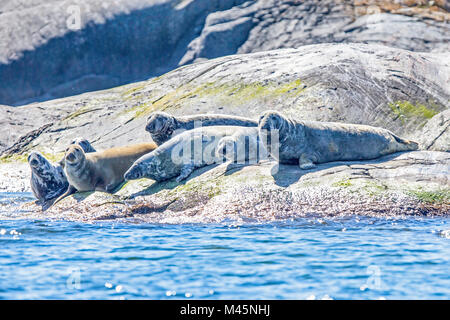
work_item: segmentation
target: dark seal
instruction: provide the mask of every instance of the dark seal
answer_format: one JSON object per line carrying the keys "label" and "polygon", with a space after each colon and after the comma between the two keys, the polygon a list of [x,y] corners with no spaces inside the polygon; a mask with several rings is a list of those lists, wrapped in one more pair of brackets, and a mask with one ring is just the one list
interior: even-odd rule
{"label": "dark seal", "polygon": [[154,142],[158,145],[160,145],[167,141],[175,135],[187,130],[191,130],[199,126],[203,127],[214,126],[232,126],[253,127],[257,127],[258,123],[254,120],[246,118],[235,116],[219,114],[207,114],[177,117],[176,117],[164,112],[157,111],[150,115],[147,121],[146,129],[151,135]]}
{"label": "dark seal", "polygon": [[66,177],[61,166],[59,165],[54,165],[47,160],[40,152],[31,152],[27,159],[31,169],[31,186],[33,193],[38,200],[37,202],[42,205],[45,206],[48,202],[62,194],[66,191],[69,185]]}

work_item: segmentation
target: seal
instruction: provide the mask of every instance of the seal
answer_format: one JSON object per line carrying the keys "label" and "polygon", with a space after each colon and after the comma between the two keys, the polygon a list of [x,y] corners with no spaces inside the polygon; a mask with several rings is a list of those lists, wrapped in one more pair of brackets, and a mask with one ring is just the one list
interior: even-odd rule
{"label": "seal", "polygon": [[176,177],[176,181],[179,182],[187,178],[195,169],[216,163],[222,163],[224,159],[217,154],[217,145],[223,137],[232,135],[243,128],[238,126],[212,126],[198,128],[181,133],[160,146],[154,151],[138,159],[125,174],[125,179],[130,180],[139,179],[144,177],[159,181],[167,180]]}
{"label": "seal", "polygon": [[90,142],[86,139],[81,137],[77,137],[71,141],[70,145],[74,145],[75,144],[81,146],[85,153],[90,153],[98,151],[90,144]]}
{"label": "seal", "polygon": [[[31,179],[30,184],[33,193],[37,199],[37,203],[41,204],[44,207],[51,203],[51,201],[66,191],[69,185],[63,169],[63,159],[59,163],[53,164],[40,153],[33,150],[28,157],[28,163],[31,169]],[[94,152],[95,150],[87,140],[83,138],[76,138],[70,144],[76,144],[81,146],[85,152]]]}
{"label": "seal", "polygon": [[78,191],[82,192],[89,191],[97,191],[112,192],[124,182],[124,174],[133,163],[136,160],[145,154],[151,152],[157,148],[156,144],[152,143],[141,143],[122,147],[117,147],[98,152],[90,153],[85,153],[80,145],[72,145],[66,150],[64,158],[65,164],[64,171],[68,180],[69,184],[68,190],[55,201],[55,204],[64,198]]}
{"label": "seal", "polygon": [[[362,125],[328,122],[304,121],[288,118],[276,111],[267,111],[260,117],[258,126],[261,139],[270,154],[281,163],[290,164],[298,164],[302,170],[314,168],[315,164],[336,161],[369,160],[396,152],[418,150],[418,143],[400,138],[390,131],[382,128]],[[278,135],[278,139],[273,139]]]}
{"label": "seal", "polygon": [[[81,146],[85,153],[89,153],[98,151],[90,144],[90,142],[86,139],[81,137],[77,137],[70,142],[70,145],[72,145],[76,144],[80,146]],[[59,164],[64,168],[64,158],[60,160]]]}
{"label": "seal", "polygon": [[258,123],[254,120],[236,116],[217,114],[205,114],[188,116],[176,117],[164,112],[156,111],[151,114],[148,119],[145,130],[149,132],[154,142],[158,145],[160,145],[166,142],[177,134],[187,130],[191,130],[197,127],[218,126],[232,126],[253,127],[257,127]]}
{"label": "seal", "polygon": [[47,160],[41,153],[33,151],[28,155],[28,162],[31,169],[31,181],[30,181],[32,192],[37,199],[37,203],[42,204],[40,205],[45,206],[52,200],[59,196],[67,190],[69,184],[61,166],[59,165],[54,165]]}
{"label": "seal", "polygon": [[259,129],[256,127],[243,127],[237,130],[233,135],[224,137],[218,142],[216,153],[218,158],[222,157],[234,163],[243,164],[255,164],[262,160],[267,160],[269,156],[267,151],[259,136]]}

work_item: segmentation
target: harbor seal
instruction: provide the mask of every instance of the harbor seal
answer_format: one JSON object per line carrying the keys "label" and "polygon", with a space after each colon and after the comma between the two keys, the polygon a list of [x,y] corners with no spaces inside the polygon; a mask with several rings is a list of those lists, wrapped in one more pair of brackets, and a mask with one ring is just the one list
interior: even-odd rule
{"label": "harbor seal", "polygon": [[145,177],[158,181],[162,181],[177,177],[175,180],[179,182],[188,177],[194,170],[211,164],[224,162],[224,158],[217,155],[217,145],[223,137],[232,135],[244,127],[236,126],[212,126],[210,127],[202,127],[184,132],[174,137],[160,146],[154,151],[138,159],[125,174],[125,179],[130,180],[139,179]]}
{"label": "harbor seal", "polygon": [[236,116],[217,114],[207,114],[177,117],[176,117],[164,112],[158,111],[152,113],[148,118],[145,130],[150,133],[154,142],[159,146],[181,132],[194,129],[195,127],[220,126],[232,126],[253,127],[257,127],[258,123],[254,120]]}
{"label": "harbor seal", "polygon": [[[28,163],[31,169],[31,179],[30,183],[32,191],[36,198],[38,203],[45,207],[46,205],[66,191],[69,185],[63,169],[63,159],[59,163],[53,164],[40,153],[33,150],[28,157]],[[76,144],[81,146],[85,152],[94,152],[95,150],[87,140],[83,138],[76,138],[70,144]]]}
{"label": "harbor seal", "polygon": [[[349,124],[330,122],[304,121],[287,118],[276,111],[267,111],[260,117],[258,126],[261,139],[271,155],[281,163],[290,164],[298,164],[302,170],[314,168],[315,164],[336,161],[366,160],[373,159],[396,152],[418,150],[418,143],[400,138],[388,130],[382,128],[363,125]],[[278,133],[279,137],[278,143],[272,140],[273,136]],[[278,148],[278,150],[272,150],[272,146]]]}
{"label": "harbor seal", "polygon": [[97,191],[112,192],[120,185],[124,182],[124,174],[134,162],[135,160],[157,148],[156,144],[152,143],[142,143],[123,147],[117,147],[98,152],[90,153],[85,153],[79,145],[72,145],[66,150],[64,158],[65,164],[64,171],[68,180],[69,184],[68,190],[55,201],[55,204],[64,198],[78,191],[82,192],[89,191]]}
{"label": "harbor seal", "polygon": [[224,137],[218,143],[216,152],[218,157],[222,157],[232,162],[240,164],[253,164],[257,163],[261,160],[265,160],[269,158],[268,152],[267,151],[259,136],[259,131],[257,127],[243,127],[237,130],[233,135]]}

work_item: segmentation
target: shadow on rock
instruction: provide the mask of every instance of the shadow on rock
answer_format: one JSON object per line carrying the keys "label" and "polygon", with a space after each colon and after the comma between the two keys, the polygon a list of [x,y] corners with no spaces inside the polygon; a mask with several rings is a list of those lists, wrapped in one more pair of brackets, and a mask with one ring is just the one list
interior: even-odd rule
{"label": "shadow on rock", "polygon": [[78,202],[79,202],[83,201],[92,194],[94,193],[94,191],[90,191],[88,192],[78,192],[73,195],[73,199],[74,199]]}
{"label": "shadow on rock", "polygon": [[349,167],[355,165],[360,165],[364,166],[367,165],[376,167],[376,165],[390,161],[408,152],[400,152],[384,156],[380,158],[369,160],[347,161],[340,161],[318,164],[314,169],[302,170],[296,165],[285,165],[276,163],[271,169],[271,173],[275,181],[275,184],[285,188],[299,181],[301,177],[307,174],[323,171],[318,175],[325,175],[334,173],[345,169],[340,169],[344,166]]}
{"label": "shadow on rock", "polygon": [[184,185],[193,179],[214,168],[218,166],[218,164],[213,164],[196,170],[186,179],[180,182],[177,182],[175,177],[169,180],[159,182],[155,182],[148,187],[138,192],[131,194],[127,199],[133,199],[140,196],[146,196],[150,195],[155,194],[163,190],[171,190],[181,185]]}
{"label": "shadow on rock", "polygon": [[244,168],[248,166],[256,165],[258,164],[251,164],[247,163],[245,164],[231,163],[227,164],[224,175],[227,176],[231,175],[242,170]]}

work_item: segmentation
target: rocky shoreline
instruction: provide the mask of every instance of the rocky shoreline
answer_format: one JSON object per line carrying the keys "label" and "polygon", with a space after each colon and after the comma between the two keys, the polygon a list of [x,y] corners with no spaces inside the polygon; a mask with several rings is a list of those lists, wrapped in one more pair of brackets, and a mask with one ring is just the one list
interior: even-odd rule
{"label": "rocky shoreline", "polygon": [[31,150],[40,151],[54,161],[59,160],[67,144],[76,137],[82,136],[90,141],[97,150],[151,140],[144,128],[149,113],[158,109],[176,115],[207,113],[223,113],[255,118],[264,110],[275,109],[292,116],[309,120],[357,123],[383,127],[403,137],[420,142],[420,151],[397,154],[366,162],[346,162],[321,164],[315,170],[303,171],[295,166],[281,166],[278,173],[274,173],[275,161],[244,167],[227,163],[198,170],[182,184],[171,180],[160,184],[146,179],[128,182],[115,194],[95,192],[75,194],[45,212],[32,203],[22,204],[16,215],[23,218],[86,221],[119,220],[138,222],[177,223],[236,221],[268,221],[314,215],[330,216],[343,215],[393,216],[406,215],[447,215],[450,211],[450,148],[449,87],[450,61],[448,53],[418,53],[377,45],[349,44],[323,44],[225,57],[184,66],[157,78],[107,90],[15,108],[0,108],[0,123],[5,134],[0,137],[1,152],[0,161],[0,191],[5,192],[29,192],[29,169],[24,161]]}
{"label": "rocky shoreline", "polygon": [[[304,171],[294,166],[282,165],[275,174],[276,163],[270,160],[257,165],[245,166],[227,163],[201,169],[181,185],[173,180],[161,183],[146,179],[127,182],[115,195],[99,192],[79,193],[64,200],[45,212],[35,203],[26,203],[20,206],[17,216],[21,218],[65,220],[89,222],[107,220],[154,223],[218,223],[226,221],[233,222],[259,222],[290,219],[314,215],[330,217],[354,215],[383,217],[394,217],[412,215],[432,216],[450,214],[450,154],[445,152],[416,151],[395,154],[375,160],[360,162],[338,162],[319,165],[316,169]],[[9,191],[21,191],[26,183],[23,178],[15,180],[14,186],[8,187]],[[0,170],[5,171],[6,164],[2,164]]]}

